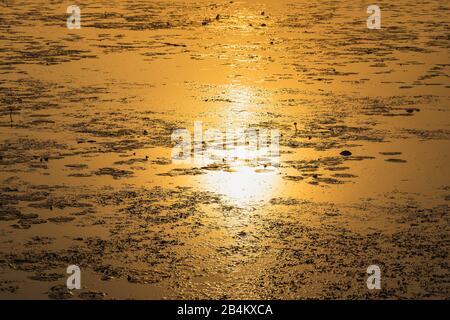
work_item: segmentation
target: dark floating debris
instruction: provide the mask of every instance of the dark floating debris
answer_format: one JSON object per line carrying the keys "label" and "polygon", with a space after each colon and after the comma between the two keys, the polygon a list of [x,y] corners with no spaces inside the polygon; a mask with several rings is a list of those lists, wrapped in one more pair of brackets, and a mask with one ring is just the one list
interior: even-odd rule
{"label": "dark floating debris", "polygon": [[54,217],[48,218],[48,221],[56,223],[62,223],[69,222],[75,219],[74,217],[60,216],[56,217]]}
{"label": "dark floating debris", "polygon": [[345,156],[350,156],[353,154],[349,151],[347,150],[343,150],[345,151],[340,152],[340,155]]}
{"label": "dark floating debris", "polygon": [[114,179],[118,179],[124,177],[129,177],[133,175],[133,171],[123,170],[112,168],[107,167],[105,168],[101,168],[93,173],[100,176],[103,175],[109,175],[113,177]]}
{"label": "dark floating debris", "polygon": [[40,281],[49,281],[49,282],[53,281],[57,281],[65,277],[63,276],[65,275],[58,273],[45,273],[41,272],[34,275],[27,277],[33,280]]}
{"label": "dark floating debris", "polygon": [[405,163],[408,161],[401,159],[390,158],[385,160],[386,162],[399,163]]}
{"label": "dark floating debris", "polygon": [[60,300],[69,299],[73,297],[73,293],[68,289],[66,285],[58,285],[51,287],[49,291],[47,293],[49,298],[52,299]]}
{"label": "dark floating debris", "polygon": [[403,153],[401,152],[379,152],[379,154],[384,155],[388,156],[387,155],[391,156],[400,155]]}
{"label": "dark floating debris", "polygon": [[[178,44],[174,43],[164,42],[163,44],[167,45],[167,46],[182,47],[188,47],[184,44]],[[145,129],[144,131],[146,132]]]}
{"label": "dark floating debris", "polygon": [[347,173],[335,173],[337,174],[333,174],[332,177],[337,178],[355,178],[359,176],[353,174]]}
{"label": "dark floating debris", "polygon": [[236,234],[240,237],[246,237],[247,235],[248,234],[244,231],[241,231]]}
{"label": "dark floating debris", "polygon": [[83,292],[79,294],[80,299],[91,300],[102,300],[106,295],[106,293],[99,291],[91,291],[93,290],[89,291]]}

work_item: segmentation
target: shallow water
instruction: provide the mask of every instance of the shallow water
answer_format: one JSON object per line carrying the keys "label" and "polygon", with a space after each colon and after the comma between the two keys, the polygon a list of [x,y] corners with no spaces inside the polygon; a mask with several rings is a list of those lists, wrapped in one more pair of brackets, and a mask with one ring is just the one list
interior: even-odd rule
{"label": "shallow water", "polygon": [[[4,0],[0,5],[0,298],[140,298],[163,299],[185,298],[284,299],[317,298],[448,298],[450,294],[448,256],[450,246],[448,204],[450,199],[449,36],[449,6],[441,1],[381,1],[382,30],[367,30],[365,1],[271,1],[79,1],[82,29],[66,29],[66,2]],[[195,121],[201,121],[204,130],[213,127],[223,132],[241,128],[276,129],[280,131],[280,158],[276,166],[270,158],[251,162],[224,156],[208,166],[173,164],[171,133],[184,127],[193,135]],[[67,265],[79,265],[82,271],[82,289],[69,292],[65,287]],[[377,263],[382,269],[382,291],[366,289],[367,266]],[[353,153],[342,157],[343,149]]]}

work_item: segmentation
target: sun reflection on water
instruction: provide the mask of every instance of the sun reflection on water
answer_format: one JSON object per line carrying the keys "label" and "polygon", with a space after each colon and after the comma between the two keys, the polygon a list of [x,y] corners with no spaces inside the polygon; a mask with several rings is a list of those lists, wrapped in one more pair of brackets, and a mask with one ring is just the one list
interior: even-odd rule
{"label": "sun reflection on water", "polygon": [[227,200],[239,206],[244,206],[264,202],[271,199],[277,185],[280,181],[280,176],[276,168],[263,169],[246,166],[233,167],[229,172],[223,171],[213,171],[201,177],[202,184],[210,191],[216,192],[227,197]]}
{"label": "sun reflection on water", "polygon": [[[253,111],[256,93],[251,87],[239,85],[230,85],[226,92],[226,98],[232,103],[222,112],[227,124],[225,148],[217,147],[221,142],[213,141],[213,147],[209,153],[209,159],[213,159],[212,164],[221,166],[222,170],[210,170],[207,175],[202,175],[201,180],[206,189],[226,196],[230,202],[240,206],[244,206],[269,200],[281,179],[279,172],[279,134],[277,130],[255,127],[247,127],[248,123],[257,120]],[[240,127],[240,123],[247,123],[245,127]]]}

